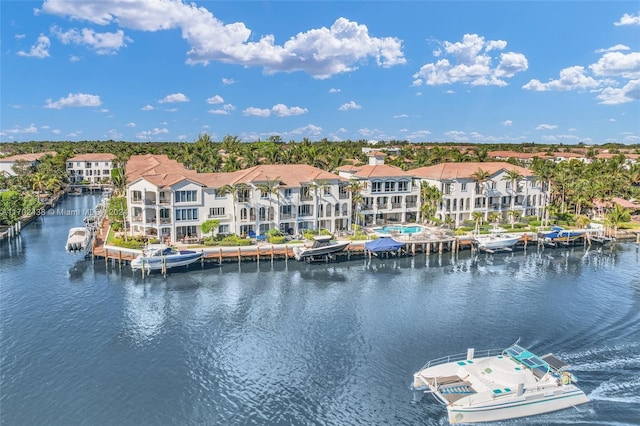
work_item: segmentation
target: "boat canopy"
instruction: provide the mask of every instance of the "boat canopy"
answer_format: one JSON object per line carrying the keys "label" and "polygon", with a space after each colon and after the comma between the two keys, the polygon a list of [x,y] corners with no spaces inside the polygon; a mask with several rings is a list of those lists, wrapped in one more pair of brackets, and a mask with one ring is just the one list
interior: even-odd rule
{"label": "boat canopy", "polygon": [[399,249],[403,246],[403,243],[400,243],[389,237],[382,237],[375,240],[369,241],[365,243],[365,250],[373,252],[384,252],[395,251]]}

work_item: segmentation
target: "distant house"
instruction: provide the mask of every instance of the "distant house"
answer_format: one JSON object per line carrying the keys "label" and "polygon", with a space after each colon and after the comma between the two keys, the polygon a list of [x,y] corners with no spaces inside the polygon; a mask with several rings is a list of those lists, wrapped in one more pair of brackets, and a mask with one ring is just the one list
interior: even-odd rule
{"label": "distant house", "polygon": [[626,200],[618,197],[614,197],[610,200],[605,201],[597,200],[593,200],[594,208],[594,212],[597,217],[602,217],[611,210],[616,203],[622,207],[631,211],[632,215],[640,214],[640,203],[633,201]]}
{"label": "distant house", "polygon": [[92,184],[103,183],[110,183],[111,171],[114,167],[115,155],[108,153],[89,153],[87,154],[81,154],[68,159],[66,167],[69,177],[69,182],[73,185],[84,181]]}
{"label": "distant house", "polygon": [[18,162],[23,161],[27,164],[34,168],[39,164],[41,158],[48,155],[54,156],[57,152],[54,151],[50,152],[33,153],[25,154],[20,154],[7,157],[3,158],[0,158],[0,175],[9,176],[16,176],[14,165]]}

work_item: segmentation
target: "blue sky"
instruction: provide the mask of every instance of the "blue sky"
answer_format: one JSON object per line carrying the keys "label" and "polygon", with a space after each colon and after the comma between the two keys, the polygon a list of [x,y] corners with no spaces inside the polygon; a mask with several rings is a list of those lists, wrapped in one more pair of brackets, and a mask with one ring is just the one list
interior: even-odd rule
{"label": "blue sky", "polygon": [[525,142],[567,144],[640,143],[640,3],[636,1],[535,1],[450,1],[446,2],[322,1],[218,1],[122,0],[89,2],[49,0],[35,2],[1,1],[0,141],[59,140],[194,141],[205,131],[216,141],[229,133],[249,142],[278,135],[284,140],[388,140],[393,139],[426,142],[520,143]]}

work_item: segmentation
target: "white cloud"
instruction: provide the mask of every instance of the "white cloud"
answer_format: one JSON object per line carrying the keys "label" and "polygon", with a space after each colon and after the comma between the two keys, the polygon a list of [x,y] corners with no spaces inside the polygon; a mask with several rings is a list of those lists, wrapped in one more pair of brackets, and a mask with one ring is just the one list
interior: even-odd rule
{"label": "white cloud", "polygon": [[148,111],[156,109],[151,105],[146,105],[140,109],[144,110],[142,111]]}
{"label": "white cloud", "polygon": [[119,132],[115,129],[111,129],[107,131],[107,137],[112,140],[122,140],[123,136],[123,134]]}
{"label": "white cloud", "polygon": [[14,134],[33,134],[38,132],[38,128],[33,123],[29,125],[31,126],[25,127],[20,127],[16,126],[10,129],[8,129],[0,131],[0,135],[5,136],[5,135]]}
{"label": "white cloud", "polygon": [[212,114],[223,115],[227,115],[231,113],[236,108],[231,104],[225,104],[222,108],[209,110],[208,112]]}
{"label": "white cloud", "polygon": [[231,85],[235,83],[236,81],[234,79],[230,78],[222,78],[222,80],[221,80],[223,85]]}
{"label": "white cloud", "polygon": [[399,115],[394,115],[393,118],[395,119],[402,118],[406,118],[410,117],[406,114],[397,114]]}
{"label": "white cloud", "polygon": [[285,137],[302,135],[315,137],[320,136],[322,132],[322,127],[317,126],[312,124],[307,125],[287,132],[283,135]]}
{"label": "white cloud", "polygon": [[126,127],[131,128],[132,128],[136,127],[136,123],[132,122],[130,122],[126,124]]}
{"label": "white cloud", "polygon": [[161,103],[170,103],[185,102],[189,102],[189,100],[184,94],[180,93],[174,93],[176,94],[171,94],[166,96],[162,99],[157,102]]}
{"label": "white cloud", "polygon": [[599,53],[618,51],[624,51],[629,50],[631,49],[627,46],[622,44],[618,44],[611,47],[604,49],[598,49],[594,52]]}
{"label": "white cloud", "polygon": [[550,130],[555,129],[559,126],[555,125],[547,124],[539,124],[536,128],[536,130]]}
{"label": "white cloud", "polygon": [[132,42],[132,39],[124,35],[123,31],[98,33],[91,29],[83,28],[82,30],[72,29],[67,31],[63,31],[54,25],[50,31],[64,44],[86,45],[100,55],[109,54],[115,54],[122,47],[126,46],[126,42]]}
{"label": "white cloud", "polygon": [[334,93],[340,93],[341,91],[341,89],[337,88],[330,88],[329,91],[329,93],[333,94]]}
{"label": "white cloud", "polygon": [[606,87],[597,97],[601,100],[600,104],[611,105],[615,105],[640,100],[640,80],[630,80],[626,85],[621,88]]}
{"label": "white cloud", "polygon": [[69,93],[67,97],[61,98],[57,101],[53,102],[51,99],[47,99],[46,103],[45,108],[58,109],[69,107],[93,107],[100,106],[102,103],[100,99],[100,96],[80,93],[73,94]]}
{"label": "white cloud", "polygon": [[512,126],[513,122],[512,120],[506,120],[502,122],[502,125],[506,127],[508,127]]}
{"label": "white cloud", "polygon": [[217,95],[215,95],[215,96],[207,98],[206,102],[209,104],[219,104],[224,102],[224,100],[221,96]]}
{"label": "white cloud", "polygon": [[635,13],[637,14],[629,14],[625,13],[620,19],[620,20],[614,23],[615,26],[634,25],[640,25],[640,12]]}
{"label": "white cloud", "polygon": [[459,142],[460,141],[469,141],[469,137],[467,137],[465,132],[452,130],[452,131],[445,132],[445,136],[448,140],[453,141]]}
{"label": "white cloud", "polygon": [[640,78],[640,52],[634,52],[626,54],[619,52],[608,52],[601,57],[596,63],[589,66],[595,75],[600,76],[613,76],[626,78],[630,79],[635,78]]}
{"label": "white cloud", "polygon": [[187,135],[181,134],[182,135],[178,135],[178,140],[185,140],[187,139]]}
{"label": "white cloud", "polygon": [[340,111],[355,110],[361,109],[362,108],[361,105],[358,104],[353,101],[351,101],[342,105],[338,108]]}
{"label": "white cloud", "polygon": [[51,133],[56,134],[56,135],[61,133],[61,130],[57,129],[53,129],[52,131],[51,129]]}
{"label": "white cloud", "polygon": [[72,62],[78,62],[82,59],[78,56],[74,55],[70,55],[69,57],[69,61]]}
{"label": "white cloud", "polygon": [[141,139],[148,139],[152,137],[152,136],[156,136],[164,134],[168,134],[170,132],[165,128],[153,128],[155,129],[144,131],[142,131],[136,134],[136,138]]}
{"label": "white cloud", "polygon": [[273,113],[278,116],[282,117],[299,115],[307,113],[308,111],[307,109],[296,106],[290,108],[283,104],[277,104],[272,107]]}
{"label": "white cloud", "polygon": [[427,130],[419,130],[410,133],[404,136],[405,139],[409,141],[425,141],[427,137],[427,136],[431,134],[431,132]]}
{"label": "white cloud", "polygon": [[19,51],[18,50],[17,55],[25,57],[45,58],[51,56],[49,55],[50,41],[47,36],[41,34],[38,38],[36,44],[32,45],[29,52]]}
{"label": "white cloud", "polygon": [[521,87],[524,89],[538,91],[543,91],[560,90],[558,91],[592,89],[600,86],[601,82],[585,74],[585,69],[581,66],[573,66],[560,71],[560,78],[555,80],[551,79],[548,83],[543,83],[536,79],[533,79]]}
{"label": "white cloud", "polygon": [[266,117],[270,116],[270,110],[268,109],[262,109],[253,107],[249,107],[242,111],[245,116],[251,116]]}
{"label": "white cloud", "polygon": [[343,128],[339,128],[337,131],[337,132],[342,133],[346,133],[347,131],[347,129]]}
{"label": "white cloud", "polygon": [[20,40],[26,38],[26,34],[15,34],[14,37],[16,40]]}
{"label": "white cloud", "polygon": [[492,63],[492,59],[488,52],[495,50],[502,50],[506,48],[506,41],[498,40],[485,41],[484,37],[474,34],[465,34],[461,42],[452,43],[447,41],[443,42],[443,49],[439,51],[437,56],[448,55],[436,62],[423,65],[418,72],[413,75],[413,86],[428,85],[439,85],[459,83],[474,85],[488,85],[503,86],[507,85],[505,78],[513,77],[516,73],[526,70],[529,63],[523,54],[514,52],[505,52],[500,54],[498,64],[494,67]]}
{"label": "white cloud", "polygon": [[241,22],[225,24],[204,7],[180,1],[155,1],[133,2],[129,0],[113,0],[106,2],[71,2],[64,0],[46,0],[40,11],[73,19],[84,20],[100,25],[116,24],[123,28],[146,31],[180,29],[182,36],[190,46],[186,61],[191,64],[207,64],[211,61],[248,66],[264,67],[266,73],[304,71],[316,78],[326,78],[333,75],[354,70],[368,58],[374,58],[378,66],[387,67],[405,63],[401,41],[394,37],[379,38],[371,36],[367,27],[340,17],[329,28],[323,27],[302,32],[292,36],[282,45],[275,44],[275,37],[269,34],[261,36],[255,34]]}

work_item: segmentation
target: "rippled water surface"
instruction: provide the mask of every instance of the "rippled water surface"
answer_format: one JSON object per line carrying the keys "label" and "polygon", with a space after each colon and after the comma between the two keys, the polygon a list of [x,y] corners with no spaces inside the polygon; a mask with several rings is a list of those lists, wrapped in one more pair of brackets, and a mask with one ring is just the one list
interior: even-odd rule
{"label": "rippled water surface", "polygon": [[[504,424],[640,424],[640,259],[635,244],[618,244],[614,250],[559,249],[473,256],[468,252],[385,260],[375,259],[310,265],[293,261],[266,261],[190,267],[187,271],[142,278],[128,268],[68,255],[63,249],[69,227],[80,225],[82,217],[53,215],[27,226],[18,239],[0,246],[0,425],[184,424],[331,425],[447,425],[445,409],[427,397],[415,404],[408,388],[414,372],[430,359],[475,348],[501,348],[521,337],[522,343],[540,354],[552,351],[570,363],[591,403],[555,413],[511,421]],[[99,199],[93,196],[67,198],[60,207],[72,210],[92,207]]]}

